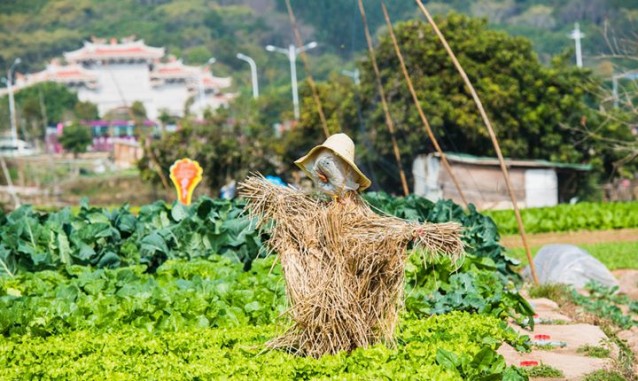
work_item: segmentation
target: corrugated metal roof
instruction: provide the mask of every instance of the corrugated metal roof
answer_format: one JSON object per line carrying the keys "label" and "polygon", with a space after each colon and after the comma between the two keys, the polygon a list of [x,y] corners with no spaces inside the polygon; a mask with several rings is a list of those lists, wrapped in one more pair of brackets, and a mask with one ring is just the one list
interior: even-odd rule
{"label": "corrugated metal roof", "polygon": [[[544,168],[555,168],[570,169],[582,171],[590,171],[593,167],[588,164],[580,164],[570,163],[552,162],[544,160],[522,160],[505,158],[506,164],[510,167],[521,167]],[[498,158],[486,157],[482,157],[461,153],[445,153],[448,161],[452,162],[465,163],[477,165],[494,166],[499,166],[500,164]],[[435,156],[440,156],[437,152]]]}

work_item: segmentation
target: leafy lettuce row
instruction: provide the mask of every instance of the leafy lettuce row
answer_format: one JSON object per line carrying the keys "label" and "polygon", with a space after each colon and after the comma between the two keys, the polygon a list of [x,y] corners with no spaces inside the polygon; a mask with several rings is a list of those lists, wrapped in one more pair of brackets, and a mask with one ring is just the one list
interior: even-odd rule
{"label": "leafy lettuce row", "polygon": [[516,369],[506,366],[504,359],[495,352],[504,341],[518,348],[525,347],[525,341],[498,319],[488,316],[456,312],[423,320],[407,320],[402,324],[397,347],[393,349],[380,345],[316,359],[298,357],[282,351],[264,351],[264,343],[278,333],[279,328],[272,325],[231,327],[214,329],[202,329],[194,326],[175,331],[150,332],[122,325],[108,331],[81,330],[55,336],[43,337],[24,335],[7,338],[0,343],[0,379],[175,379],[235,379],[270,380],[293,379],[342,379],[346,380],[375,379],[409,380],[416,379],[454,380],[483,379],[526,380]]}
{"label": "leafy lettuce row", "polygon": [[[525,224],[525,228],[528,233],[560,232],[586,230],[588,231],[630,228],[638,228],[638,202],[611,202],[599,203],[585,202],[572,205],[562,204],[553,207],[529,208],[520,211]],[[483,213],[495,220],[501,234],[513,235],[518,233],[518,227],[513,212],[509,210],[500,210],[496,211],[487,211]]]}

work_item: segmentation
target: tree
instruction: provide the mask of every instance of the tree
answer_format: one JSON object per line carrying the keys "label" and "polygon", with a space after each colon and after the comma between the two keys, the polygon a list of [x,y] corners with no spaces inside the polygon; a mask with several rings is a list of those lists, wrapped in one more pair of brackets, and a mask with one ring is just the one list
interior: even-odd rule
{"label": "tree", "polygon": [[46,82],[28,87],[20,91],[15,94],[15,101],[17,106],[31,103],[33,105],[26,117],[41,120],[42,118],[40,103],[40,99],[44,104],[44,108],[46,111],[46,118],[51,122],[59,122],[64,121],[65,114],[73,112],[75,106],[78,102],[77,94],[69,90],[65,85],[52,82]]}
{"label": "tree", "polygon": [[[589,162],[593,156],[588,143],[581,141],[582,135],[573,128],[585,118],[595,125],[599,120],[588,106],[588,95],[597,86],[589,71],[579,69],[567,63],[566,56],[556,57],[550,67],[543,66],[536,57],[529,40],[488,29],[485,21],[451,13],[447,18],[437,18],[438,24],[478,92],[497,133],[503,153],[506,157],[577,163]],[[443,150],[483,156],[496,156],[492,144],[474,103],[458,73],[429,25],[421,21],[412,20],[396,24],[394,30],[422,106]],[[397,141],[401,149],[404,170],[410,175],[411,162],[417,154],[433,152],[432,144],[426,135],[410,94],[389,36],[385,33],[380,36],[376,54],[392,117],[395,123]],[[361,147],[362,159],[372,160],[379,167],[395,162],[383,111],[379,104],[376,80],[370,61],[366,59],[361,64],[361,100],[367,127],[366,133],[358,135],[358,141],[371,141],[371,147]],[[399,179],[381,174],[380,178],[385,189],[399,189]],[[353,98],[346,92],[340,100],[329,100],[324,90],[322,97],[326,104],[349,104]],[[302,117],[300,128],[317,124],[317,116]],[[338,122],[342,127],[355,124],[351,112]],[[603,163],[596,163],[599,171],[603,170]],[[330,94],[337,94],[341,91],[333,89]]]}
{"label": "tree", "polygon": [[[96,106],[89,102],[82,102],[78,100],[77,94],[70,90],[64,85],[52,82],[44,82],[22,89],[15,94],[15,102],[18,119],[23,121],[26,128],[21,128],[20,132],[26,133],[25,139],[44,139],[46,127],[62,122],[63,123],[73,121],[92,120],[98,118],[98,111]],[[4,113],[4,105],[9,104],[5,96],[0,102],[0,113]]]}
{"label": "tree", "polygon": [[134,120],[136,124],[138,124],[142,123],[146,120],[147,116],[146,110],[144,105],[142,102],[138,101],[134,101],[131,105],[130,110],[131,116]]}
{"label": "tree", "polygon": [[76,119],[82,121],[82,120],[86,121],[95,120],[99,118],[98,109],[96,105],[92,103],[88,102],[83,102],[79,101],[81,102],[76,103],[74,107],[74,112]]}
{"label": "tree", "polygon": [[50,124],[61,122],[69,121],[73,119],[74,108],[78,101],[78,96],[63,85],[52,82],[44,82],[18,91],[15,95],[15,103],[17,112],[21,119],[24,120],[27,130],[21,129],[22,131],[27,132],[26,138],[44,138],[45,132],[45,123]]}
{"label": "tree", "polygon": [[185,157],[198,161],[203,169],[203,183],[214,195],[225,184],[228,179],[240,179],[244,177],[250,172],[272,173],[275,169],[274,155],[270,152],[270,143],[268,130],[246,118],[242,119],[231,119],[228,115],[229,110],[220,110],[202,123],[192,121],[187,119],[183,119],[179,130],[152,142],[144,157],[139,161],[138,166],[141,172],[142,179],[158,185],[161,179],[155,166],[159,165],[159,170],[167,177],[171,165],[177,160]]}
{"label": "tree", "polygon": [[88,127],[79,125],[74,123],[68,126],[64,127],[62,135],[58,138],[60,143],[67,152],[72,152],[76,159],[80,153],[86,152],[87,148],[92,142],[92,137]]}

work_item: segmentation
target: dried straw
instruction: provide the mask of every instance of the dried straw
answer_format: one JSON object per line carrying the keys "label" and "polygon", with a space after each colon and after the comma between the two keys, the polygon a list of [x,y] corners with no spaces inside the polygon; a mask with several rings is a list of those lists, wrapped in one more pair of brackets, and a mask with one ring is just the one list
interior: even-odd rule
{"label": "dried straw", "polygon": [[271,348],[283,348],[302,355],[316,357],[367,346],[380,342],[393,346],[399,308],[403,300],[404,274],[407,246],[412,242],[432,255],[445,254],[456,260],[462,255],[463,245],[460,239],[460,225],[454,223],[426,224],[404,221],[395,217],[378,215],[357,195],[353,193],[339,201],[325,202],[307,196],[298,190],[274,185],[260,176],[251,176],[239,185],[240,194],[247,199],[247,211],[259,221],[260,226],[271,226],[269,248],[278,253],[285,277],[287,292],[291,306],[289,311],[293,324],[284,334],[268,343]]}

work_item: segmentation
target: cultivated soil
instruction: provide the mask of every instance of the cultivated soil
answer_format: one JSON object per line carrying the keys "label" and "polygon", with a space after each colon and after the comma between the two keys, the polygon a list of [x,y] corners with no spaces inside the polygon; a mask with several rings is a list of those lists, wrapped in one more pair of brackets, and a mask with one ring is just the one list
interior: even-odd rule
{"label": "cultivated soil", "polygon": [[[620,229],[616,230],[596,231],[585,231],[535,234],[526,236],[528,243],[530,247],[541,246],[546,244],[559,243],[572,244],[576,245],[591,244],[607,242],[623,242],[636,241],[638,246],[638,229]],[[505,247],[512,248],[523,247],[522,240],[520,235],[509,235],[501,238],[501,242]]]}
{"label": "cultivated soil", "polygon": [[[606,336],[598,326],[594,325],[595,321],[589,321],[573,308],[560,308],[553,302],[547,299],[529,299],[540,319],[562,321],[561,325],[538,324],[532,333],[513,324],[514,328],[531,337],[540,334],[550,335],[552,341],[562,341],[566,343],[565,347],[550,350],[537,348],[530,353],[522,354],[505,344],[499,351],[505,358],[508,364],[519,366],[522,361],[531,360],[552,366],[563,371],[565,377],[552,380],[582,380],[585,375],[599,369],[614,369],[614,360],[618,355],[618,349],[609,343]],[[620,229],[622,230],[569,232],[565,233],[548,233],[528,235],[527,240],[530,247],[535,247],[553,243],[564,243],[578,245],[611,242],[636,242],[636,250],[638,250],[638,229]],[[621,292],[638,301],[638,269],[620,269],[611,272],[618,279]],[[621,340],[625,340],[634,353],[634,367],[638,375],[638,326],[631,329],[615,333]],[[586,344],[596,346],[612,346],[612,358],[602,359],[588,357],[578,352],[578,348]],[[521,237],[517,235],[503,237],[500,243],[509,248],[523,247]],[[535,378],[532,380],[551,380],[548,378]]]}

